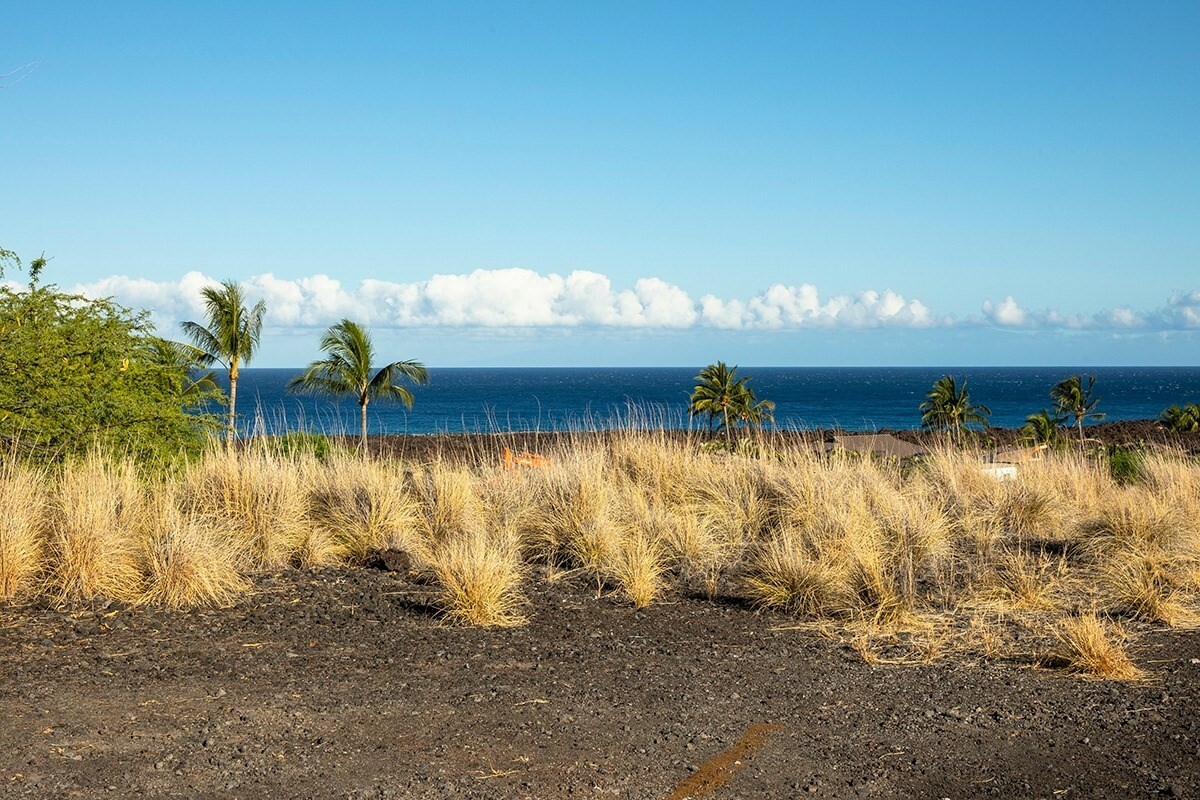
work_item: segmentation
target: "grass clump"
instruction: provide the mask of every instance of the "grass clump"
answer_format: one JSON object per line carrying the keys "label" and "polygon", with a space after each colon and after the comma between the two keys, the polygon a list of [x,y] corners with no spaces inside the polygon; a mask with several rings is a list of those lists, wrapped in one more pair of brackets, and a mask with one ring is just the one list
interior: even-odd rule
{"label": "grass clump", "polygon": [[1054,608],[1052,592],[1059,580],[1063,567],[1063,563],[1044,554],[1032,554],[1016,547],[1008,547],[997,556],[988,577],[987,594],[995,606],[1012,610],[1049,610]]}
{"label": "grass clump", "polygon": [[9,463],[0,465],[0,600],[14,599],[30,593],[35,589],[43,564],[43,530],[47,502],[45,487],[48,477],[40,472]]}
{"label": "grass clump", "polygon": [[432,547],[429,562],[437,583],[437,601],[444,614],[452,621],[482,627],[512,627],[522,623],[525,617],[520,613],[524,600],[521,590],[525,570],[517,545],[505,537],[476,532],[462,536],[446,537]]}
{"label": "grass clump", "polygon": [[397,549],[416,554],[420,549],[417,533],[420,522],[418,504],[405,489],[403,476],[385,462],[367,461],[347,454],[331,457],[329,462],[312,469],[308,481],[311,486],[313,525],[310,529],[304,548],[304,561],[308,563],[331,564],[344,560],[360,563],[376,550]]}
{"label": "grass clump", "polygon": [[1169,563],[1154,555],[1145,553],[1126,552],[1106,563],[1102,573],[1103,587],[1113,611],[1153,622],[1162,622],[1172,627],[1193,621],[1196,617],[1181,601],[1180,578],[1172,574]]}
{"label": "grass clump", "polygon": [[88,602],[103,599],[131,602],[136,600],[142,589],[141,548],[139,539],[146,523],[146,506],[135,468],[129,463],[111,463],[94,453],[67,463],[59,476],[51,508],[49,546],[51,552],[53,593],[59,602],[78,601]]}
{"label": "grass clump", "polygon": [[234,546],[241,554],[248,569],[285,567],[299,556],[308,539],[310,528],[308,492],[303,480],[305,461],[286,458],[273,453],[266,448],[251,447],[244,450],[224,449],[210,451],[186,476],[185,500],[187,508],[192,513],[211,516],[216,524],[227,526],[231,532]]}
{"label": "grass clump", "polygon": [[770,539],[758,547],[750,559],[746,579],[746,586],[755,603],[762,607],[778,609],[804,616],[833,616],[847,611],[852,595],[844,574],[838,566],[814,553],[800,532],[789,529]]}
{"label": "grass clump", "polygon": [[1058,624],[1055,634],[1059,647],[1059,655],[1072,669],[1090,677],[1112,680],[1125,681],[1139,680],[1145,675],[1130,659],[1123,645],[1125,634],[1119,627],[1103,621],[1093,613],[1065,619]]}
{"label": "grass clump", "polygon": [[140,602],[178,609],[228,606],[249,588],[249,583],[239,569],[239,554],[228,546],[230,531],[212,527],[210,519],[182,512],[169,492],[159,499],[152,528],[149,532],[146,544],[146,587]]}
{"label": "grass clump", "polygon": [[649,605],[661,594],[665,583],[666,561],[663,549],[656,539],[640,533],[631,533],[621,541],[615,552],[610,556],[607,570],[620,589],[624,597],[636,608],[643,608]]}

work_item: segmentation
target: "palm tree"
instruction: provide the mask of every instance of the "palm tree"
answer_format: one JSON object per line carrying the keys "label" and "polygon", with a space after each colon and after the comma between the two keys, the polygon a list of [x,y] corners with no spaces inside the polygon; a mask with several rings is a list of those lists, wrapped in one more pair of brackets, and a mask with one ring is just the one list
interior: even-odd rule
{"label": "palm tree", "polygon": [[191,345],[151,335],[146,341],[147,354],[151,361],[166,368],[171,390],[177,394],[181,403],[185,406],[192,406],[206,399],[219,395],[219,388],[214,380],[215,374],[211,371],[201,374],[197,374],[203,354],[199,349]]}
{"label": "palm tree", "polygon": [[248,312],[243,288],[236,282],[228,280],[218,286],[204,288],[201,293],[208,319],[207,327],[191,321],[183,322],[182,329],[200,351],[196,363],[206,367],[218,362],[227,369],[230,385],[228,428],[228,437],[230,441],[236,438],[236,392],[240,366],[250,362],[259,343],[266,305],[261,300]]}
{"label": "palm tree", "polygon": [[328,328],[320,341],[320,350],[327,354],[325,358],[311,363],[302,374],[291,380],[288,385],[288,390],[329,395],[336,397],[354,397],[360,406],[361,418],[361,449],[365,459],[367,452],[367,408],[371,399],[396,399],[411,409],[414,400],[411,392],[396,382],[404,377],[418,384],[428,383],[428,372],[420,362],[409,360],[392,362],[372,374],[372,363],[376,354],[368,331],[348,318]]}
{"label": "palm tree", "polygon": [[1025,441],[1035,444],[1052,444],[1059,438],[1059,428],[1065,421],[1067,417],[1051,413],[1047,409],[1043,409],[1038,412],[1028,416],[1021,430]]}
{"label": "palm tree", "polygon": [[952,436],[957,437],[965,426],[972,423],[988,424],[988,417],[992,413],[987,406],[971,404],[965,378],[959,386],[952,375],[946,375],[936,381],[927,395],[927,400],[920,405],[922,427],[928,429],[939,429],[948,431]]}
{"label": "palm tree", "polygon": [[1074,375],[1062,381],[1051,390],[1050,396],[1055,401],[1056,409],[1061,413],[1074,417],[1081,444],[1085,442],[1082,427],[1084,419],[1104,419],[1106,414],[1094,410],[1101,399],[1092,395],[1096,376],[1088,376],[1086,388],[1080,375]]}
{"label": "palm tree", "polygon": [[774,411],[776,406],[774,402],[769,400],[758,400],[751,389],[747,385],[745,389],[747,394],[744,406],[738,415],[738,422],[748,425],[758,426],[772,420]]}
{"label": "palm tree", "polygon": [[1183,406],[1175,405],[1169,407],[1159,414],[1158,421],[1162,426],[1173,432],[1200,432],[1200,404],[1188,403]]}
{"label": "palm tree", "polygon": [[761,424],[770,418],[775,406],[773,402],[767,400],[759,401],[754,392],[748,385],[749,377],[736,378],[737,367],[728,367],[723,361],[706,366],[695,379],[697,382],[690,397],[689,414],[693,416],[704,414],[708,415],[710,428],[715,424],[717,430],[724,431],[727,441],[731,442],[732,428],[738,424]]}

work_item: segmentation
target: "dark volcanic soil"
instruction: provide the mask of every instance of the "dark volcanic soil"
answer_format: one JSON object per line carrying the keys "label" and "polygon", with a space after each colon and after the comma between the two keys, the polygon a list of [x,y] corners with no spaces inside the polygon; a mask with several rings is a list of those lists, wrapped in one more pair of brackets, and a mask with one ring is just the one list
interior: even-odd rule
{"label": "dark volcanic soil", "polygon": [[422,606],[424,589],[395,573],[359,569],[316,573],[291,571],[261,578],[256,593],[231,610],[184,613],[114,607],[70,612],[0,605],[0,795],[40,797],[184,796],[277,797],[667,798],[914,797],[1200,797],[1200,633],[1154,633],[1139,639],[1133,655],[1154,677],[1135,685],[1099,683],[1043,668],[944,661],[931,666],[870,666],[840,644],[808,632],[778,629],[788,621],[728,604],[683,599],[636,613],[576,581],[530,582],[529,625],[508,631],[446,627]]}

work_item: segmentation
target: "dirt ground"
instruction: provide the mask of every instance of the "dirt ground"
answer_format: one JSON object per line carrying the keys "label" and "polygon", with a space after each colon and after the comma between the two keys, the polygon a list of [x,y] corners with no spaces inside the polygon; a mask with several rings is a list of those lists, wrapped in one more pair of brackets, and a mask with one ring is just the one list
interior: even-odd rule
{"label": "dirt ground", "polygon": [[731,602],[680,599],[638,611],[622,606],[582,580],[529,581],[528,625],[503,631],[445,626],[425,605],[427,589],[400,573],[362,568],[319,572],[288,571],[259,577],[256,591],[232,609],[185,613],[117,607],[64,611],[36,605],[0,606],[0,797],[241,797],[552,798],[1033,797],[1200,797],[1200,633],[1146,633],[1131,651],[1152,678],[1134,685],[1091,681],[1056,670],[1015,663],[973,663],[951,657],[928,665],[870,665],[838,642]]}

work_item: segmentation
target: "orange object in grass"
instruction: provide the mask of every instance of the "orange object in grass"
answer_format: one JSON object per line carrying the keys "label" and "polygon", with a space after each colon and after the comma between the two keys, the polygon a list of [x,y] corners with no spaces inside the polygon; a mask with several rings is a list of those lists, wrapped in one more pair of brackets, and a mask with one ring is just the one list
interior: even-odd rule
{"label": "orange object in grass", "polygon": [[510,448],[505,447],[502,454],[502,458],[505,469],[512,470],[521,467],[543,468],[551,465],[551,460],[547,457],[540,455],[527,452],[519,452],[514,454]]}

